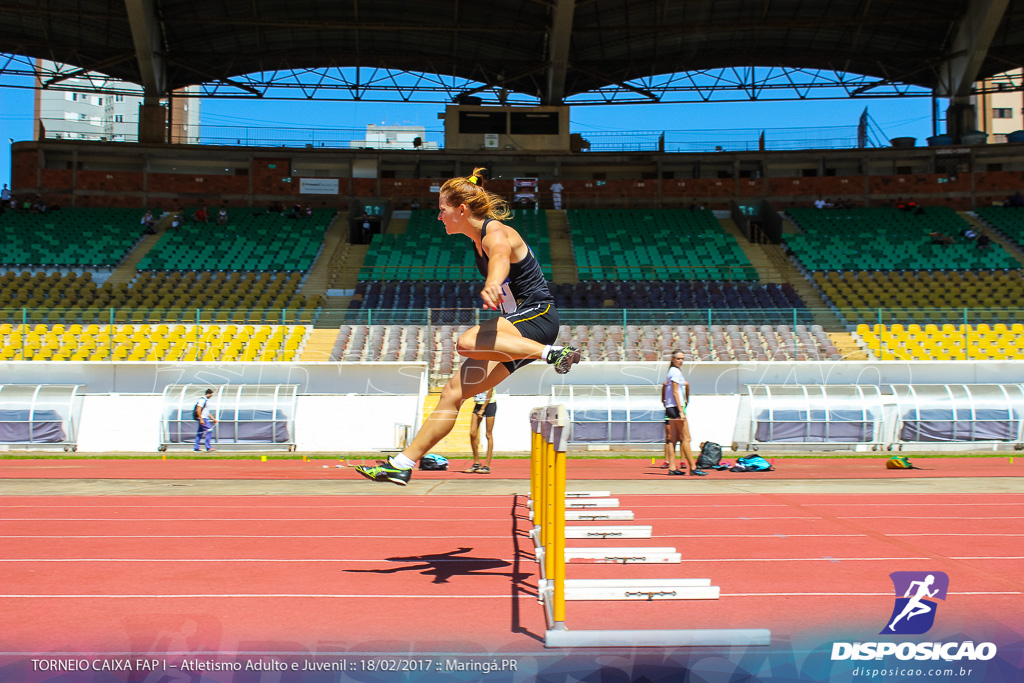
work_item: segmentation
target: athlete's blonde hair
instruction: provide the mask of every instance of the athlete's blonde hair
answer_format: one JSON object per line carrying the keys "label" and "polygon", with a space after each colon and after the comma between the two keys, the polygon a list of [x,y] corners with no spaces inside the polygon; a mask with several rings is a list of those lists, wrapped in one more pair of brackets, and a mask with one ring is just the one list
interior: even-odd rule
{"label": "athlete's blonde hair", "polygon": [[501,220],[511,217],[512,213],[507,201],[503,198],[487,191],[483,187],[485,168],[477,167],[469,177],[459,177],[450,179],[443,184],[440,191],[447,204],[457,207],[465,203],[475,218],[489,218]]}

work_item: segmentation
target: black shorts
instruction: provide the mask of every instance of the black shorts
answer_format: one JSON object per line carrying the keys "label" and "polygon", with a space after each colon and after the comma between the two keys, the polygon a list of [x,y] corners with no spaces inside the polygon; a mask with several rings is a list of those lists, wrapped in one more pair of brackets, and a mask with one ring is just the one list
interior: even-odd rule
{"label": "black shorts", "polygon": [[[495,417],[496,413],[497,403],[492,401],[486,405],[483,413],[483,417],[488,418]],[[479,403],[474,403],[473,414],[479,415],[480,409],[483,404]]]}
{"label": "black shorts", "polygon": [[678,419],[682,417],[679,407],[675,406],[665,407],[666,420],[671,419]]}
{"label": "black shorts", "polygon": [[[544,303],[520,309],[513,313],[503,316],[515,325],[522,336],[546,345],[553,344],[557,339],[559,327],[559,315],[553,303]],[[532,362],[536,359],[520,359],[502,363],[511,372]]]}

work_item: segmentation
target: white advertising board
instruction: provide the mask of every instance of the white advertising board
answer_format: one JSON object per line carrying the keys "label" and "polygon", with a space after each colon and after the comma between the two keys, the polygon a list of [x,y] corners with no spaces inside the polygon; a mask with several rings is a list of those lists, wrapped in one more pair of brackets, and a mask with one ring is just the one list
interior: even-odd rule
{"label": "white advertising board", "polygon": [[339,191],[339,181],[335,178],[300,178],[300,194],[326,194],[337,195]]}

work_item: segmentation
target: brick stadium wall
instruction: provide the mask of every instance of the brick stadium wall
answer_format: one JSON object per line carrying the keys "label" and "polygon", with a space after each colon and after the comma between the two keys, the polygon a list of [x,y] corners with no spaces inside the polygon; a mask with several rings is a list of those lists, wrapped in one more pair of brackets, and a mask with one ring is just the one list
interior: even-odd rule
{"label": "brick stadium wall", "polygon": [[[346,207],[350,197],[391,197],[396,208],[407,208],[415,201],[425,208],[436,202],[429,187],[440,184],[447,178],[340,178],[340,196],[302,195],[289,158],[253,156],[239,162],[237,155],[245,150],[227,149],[224,154],[237,156],[231,163],[244,175],[129,171],[73,170],[65,168],[37,168],[46,151],[15,146],[12,156],[12,188],[18,197],[42,195],[47,202],[68,206],[188,206],[200,203],[262,206],[276,198],[286,204],[309,201],[315,206]],[[911,196],[920,203],[948,206],[959,211],[993,203],[1024,187],[1024,171],[970,171],[953,176],[932,173],[809,177],[714,178],[682,178],[669,179],[611,178],[607,180],[564,178],[563,208],[586,208],[685,207],[694,202],[715,209],[727,209],[732,199],[769,199],[779,208],[810,205],[817,197],[848,198],[858,205],[885,205]],[[487,189],[506,196],[513,194],[512,180],[505,178],[490,181]],[[541,181],[541,206],[551,207],[549,182]],[[1017,155],[1016,146],[1007,146],[1006,159]],[[600,168],[612,175],[616,164],[604,164]],[[987,164],[981,159],[975,166],[983,169]],[[206,159],[219,152],[206,150]]]}

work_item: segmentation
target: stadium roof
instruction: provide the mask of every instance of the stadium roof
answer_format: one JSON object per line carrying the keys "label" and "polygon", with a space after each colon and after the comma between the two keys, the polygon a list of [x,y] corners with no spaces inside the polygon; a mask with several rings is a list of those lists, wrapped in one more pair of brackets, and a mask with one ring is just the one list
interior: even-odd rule
{"label": "stadium roof", "polygon": [[378,70],[448,75],[478,85],[462,89],[462,95],[489,90],[552,104],[603,90],[628,92],[641,101],[659,100],[660,94],[644,84],[657,75],[727,68],[782,67],[867,75],[853,95],[893,83],[926,88],[941,97],[967,97],[973,81],[1024,65],[1024,0],[521,0],[489,2],[442,1],[210,0],[9,0],[0,5],[0,53],[51,60],[143,85],[150,96],[196,84],[221,84],[242,93],[261,94],[260,79],[246,75],[331,68],[359,68],[367,77]]}

